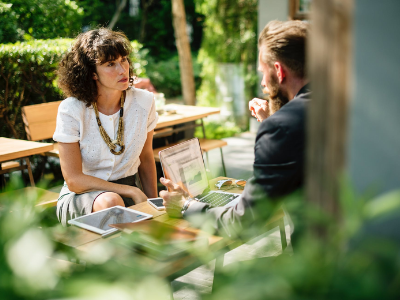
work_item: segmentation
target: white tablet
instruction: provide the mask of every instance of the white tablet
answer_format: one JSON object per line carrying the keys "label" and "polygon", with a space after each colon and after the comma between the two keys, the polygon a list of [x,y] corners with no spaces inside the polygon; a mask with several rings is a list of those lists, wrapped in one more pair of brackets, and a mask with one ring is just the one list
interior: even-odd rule
{"label": "white tablet", "polygon": [[109,227],[110,224],[129,223],[133,223],[152,218],[153,216],[149,214],[141,212],[131,209],[120,206],[116,206],[114,207],[108,208],[101,211],[82,216],[68,221],[68,224],[74,225],[94,232],[106,236],[115,232],[119,229]]}

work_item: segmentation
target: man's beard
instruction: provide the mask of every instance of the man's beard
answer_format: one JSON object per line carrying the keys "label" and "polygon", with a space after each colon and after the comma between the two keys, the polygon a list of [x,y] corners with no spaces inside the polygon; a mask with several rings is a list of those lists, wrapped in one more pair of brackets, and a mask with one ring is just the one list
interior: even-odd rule
{"label": "man's beard", "polygon": [[270,75],[268,87],[269,93],[269,109],[270,115],[274,114],[277,111],[284,105],[289,102],[289,100],[286,94],[282,89],[280,85],[277,77],[275,74],[271,73]]}

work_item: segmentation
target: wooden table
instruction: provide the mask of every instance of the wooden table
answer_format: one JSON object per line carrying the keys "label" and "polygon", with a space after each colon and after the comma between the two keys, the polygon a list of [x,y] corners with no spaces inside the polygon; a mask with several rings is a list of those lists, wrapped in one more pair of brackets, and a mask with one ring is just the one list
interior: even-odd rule
{"label": "wooden table", "polygon": [[189,122],[198,120],[206,117],[213,114],[220,114],[220,108],[208,107],[194,106],[173,104],[169,104],[164,106],[165,110],[172,109],[177,112],[173,114],[168,114],[166,113],[159,115],[159,119],[155,128],[158,129],[172,126]]}
{"label": "wooden table", "polygon": [[[162,262],[145,257],[140,261],[152,268],[152,270],[158,275],[172,280],[205,263],[200,262],[197,257],[189,255],[172,261]],[[106,243],[111,239],[121,235],[117,234],[103,240],[100,235],[77,227],[69,227],[70,236],[57,236],[56,240],[79,250],[90,253],[98,244]],[[130,208],[153,215],[153,219],[165,223],[183,228],[190,228],[189,222],[183,219],[169,218],[165,211],[159,211],[155,209],[146,202],[129,207]],[[243,243],[218,236],[210,236],[208,240],[209,246],[209,250],[213,253],[225,253]],[[284,232],[284,227],[283,218],[284,214],[283,210],[279,210],[266,224],[266,231],[276,227],[280,227],[282,244],[283,250],[286,246],[286,236]],[[228,178],[224,177],[219,177],[210,181],[210,186],[215,190],[214,184],[219,180]],[[219,255],[217,263],[221,268],[223,264],[223,255]],[[238,188],[232,188],[228,192],[237,193],[242,193],[242,189]],[[191,230],[200,230],[191,228]]]}
{"label": "wooden table", "polygon": [[[28,169],[29,176],[31,185],[35,186],[32,173],[31,166],[29,160],[29,156],[53,150],[53,144],[49,143],[44,143],[22,140],[0,137],[0,175],[13,171],[18,170]],[[6,170],[1,170],[1,163],[17,159],[25,160],[25,165],[21,164],[21,166],[14,168]]]}
{"label": "wooden table", "polygon": [[[220,108],[210,107],[206,107],[183,105],[173,104],[169,104],[164,106],[164,111],[170,109],[176,112],[171,114],[166,113],[160,114],[157,124],[155,128],[155,132],[154,137],[158,136],[157,132],[161,132],[163,129],[170,128],[168,134],[180,132],[189,129],[197,127],[202,127],[203,138],[207,138],[206,137],[205,129],[203,119],[204,118],[211,115],[220,113]],[[184,126],[177,128],[173,128],[174,126],[195,121],[200,119],[200,124],[187,124]]]}

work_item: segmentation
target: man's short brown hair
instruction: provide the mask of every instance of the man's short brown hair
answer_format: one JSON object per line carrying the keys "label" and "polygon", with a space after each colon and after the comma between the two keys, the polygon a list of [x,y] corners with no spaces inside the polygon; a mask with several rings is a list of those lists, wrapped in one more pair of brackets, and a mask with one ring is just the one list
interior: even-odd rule
{"label": "man's short brown hair", "polygon": [[270,65],[277,61],[281,62],[294,72],[295,75],[301,78],[304,78],[306,74],[305,65],[306,45],[308,26],[305,22],[299,21],[289,21],[283,22],[275,20],[276,21],[270,21],[261,32],[258,41],[259,48],[264,50],[261,59],[266,63]]}

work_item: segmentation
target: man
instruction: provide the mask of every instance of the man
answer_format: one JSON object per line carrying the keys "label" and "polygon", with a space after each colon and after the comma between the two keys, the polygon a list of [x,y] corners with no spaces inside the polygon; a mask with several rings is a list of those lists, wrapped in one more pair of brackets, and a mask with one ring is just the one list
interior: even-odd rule
{"label": "man", "polygon": [[259,69],[263,74],[262,84],[265,93],[269,93],[269,101],[256,98],[249,102],[249,107],[253,114],[261,124],[256,137],[255,149],[254,176],[248,180],[240,201],[236,206],[228,208],[223,207],[211,208],[207,204],[186,198],[187,193],[180,187],[169,180],[163,178],[159,179],[171,192],[161,191],[160,195],[164,200],[168,214],[179,217],[183,215],[186,218],[195,214],[204,213],[212,219],[216,228],[224,230],[226,234],[231,235],[231,228],[240,225],[244,219],[257,219],[255,205],[267,202],[265,198],[274,199],[289,194],[302,186],[304,174],[305,126],[305,115],[306,107],[310,95],[305,74],[305,65],[307,30],[307,24],[299,21],[290,21],[286,22],[270,21],[261,33],[259,39]]}

